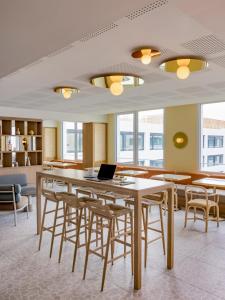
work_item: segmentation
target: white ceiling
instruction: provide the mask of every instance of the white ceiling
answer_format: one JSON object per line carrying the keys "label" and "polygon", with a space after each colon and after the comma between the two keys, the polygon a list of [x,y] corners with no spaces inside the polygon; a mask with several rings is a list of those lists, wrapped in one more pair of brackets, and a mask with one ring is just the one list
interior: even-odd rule
{"label": "white ceiling", "polygon": [[[51,119],[51,114],[62,113],[64,119],[73,113],[79,115],[85,114],[92,115],[186,104],[191,103],[197,103],[225,101],[225,0],[195,0],[107,1],[57,1],[35,1],[20,1],[21,6],[8,1],[3,1],[0,13],[0,35],[1,39],[0,50],[0,104],[2,112],[3,107],[34,110],[41,115],[44,110]],[[142,76],[146,84],[142,87],[128,89],[120,96],[116,97],[111,95],[108,90],[92,87],[89,82],[90,77],[97,74],[117,71],[137,74]],[[207,59],[210,67],[206,71],[193,74],[185,81],[178,80],[174,74],[164,74],[158,67],[163,60],[178,55],[200,55]],[[145,66],[131,58],[130,54],[132,49],[141,45],[151,45],[160,49],[162,53],[161,57],[155,59],[149,66]],[[51,90],[59,85],[71,85],[80,88],[81,93],[67,102]],[[29,4],[25,10],[22,9],[24,4]]]}

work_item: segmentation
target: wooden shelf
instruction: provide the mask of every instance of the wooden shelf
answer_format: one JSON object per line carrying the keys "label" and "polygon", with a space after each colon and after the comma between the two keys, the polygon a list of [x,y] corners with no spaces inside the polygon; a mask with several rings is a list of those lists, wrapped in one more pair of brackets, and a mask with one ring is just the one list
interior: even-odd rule
{"label": "wooden shelf", "polygon": [[[42,165],[42,121],[40,120],[27,119],[17,118],[16,119],[10,118],[0,118],[0,167],[6,168],[7,167],[12,167],[18,164],[18,167],[23,167],[27,166],[28,160],[29,156],[31,166],[35,166]],[[23,143],[23,139],[27,139],[27,150],[24,150]]]}

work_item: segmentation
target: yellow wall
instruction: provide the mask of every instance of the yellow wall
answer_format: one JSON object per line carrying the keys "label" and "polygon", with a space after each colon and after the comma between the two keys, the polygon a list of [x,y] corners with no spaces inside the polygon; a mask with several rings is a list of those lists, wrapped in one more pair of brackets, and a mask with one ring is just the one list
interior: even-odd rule
{"label": "yellow wall", "polygon": [[[164,165],[166,169],[181,171],[197,171],[199,168],[199,150],[198,146],[199,136],[199,105],[186,105],[184,106],[178,106],[165,108],[164,113]],[[115,163],[116,151],[115,139],[116,131],[116,117],[113,113],[108,116],[108,163]],[[173,142],[173,138],[174,134],[179,131],[185,132],[188,137],[188,143],[186,147],[182,149],[178,149],[174,146]]]}
{"label": "yellow wall", "polygon": [[109,114],[107,119],[108,125],[108,130],[107,134],[108,138],[107,145],[108,153],[107,157],[108,159],[108,163],[113,163],[115,162],[116,152],[116,146],[115,142],[116,132],[116,115],[114,114]]}
{"label": "yellow wall", "polygon": [[[164,143],[165,141],[164,150],[164,154],[165,168],[180,171],[197,171],[199,168],[199,131],[199,117],[200,117],[198,105],[187,105],[183,106],[179,106],[166,108],[164,112]],[[176,148],[173,143],[173,138],[174,134],[179,131],[185,132],[188,137],[188,143],[186,147],[182,149]]]}

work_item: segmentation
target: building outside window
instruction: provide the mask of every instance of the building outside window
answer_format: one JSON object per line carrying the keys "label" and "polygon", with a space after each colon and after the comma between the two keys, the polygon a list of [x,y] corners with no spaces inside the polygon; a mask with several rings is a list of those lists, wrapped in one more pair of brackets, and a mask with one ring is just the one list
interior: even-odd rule
{"label": "building outside window", "polygon": [[209,155],[207,158],[207,162],[208,166],[212,166],[223,165],[223,154],[219,154],[221,155]]}
{"label": "building outside window", "polygon": [[117,115],[117,162],[119,163],[140,165],[141,166],[146,166],[163,167],[163,109],[159,110],[155,110],[136,112],[128,114],[121,114]]}
{"label": "building outside window", "polygon": [[201,142],[202,140],[201,147],[201,170],[207,171],[218,172],[225,172],[225,166],[223,158],[225,154],[224,140],[225,134],[225,113],[224,115],[225,107],[225,102],[221,102],[219,103],[203,104],[201,107]]}
{"label": "building outside window", "polygon": [[150,166],[153,167],[158,168],[162,168],[163,166],[163,160],[161,159],[157,159],[159,160],[150,160]]}
{"label": "building outside window", "polygon": [[121,141],[120,144],[120,151],[132,151],[133,149],[133,133],[131,132],[120,132]]}
{"label": "building outside window", "polygon": [[217,136],[209,135],[208,138],[208,147],[211,148],[222,148],[223,146],[223,138],[225,137],[221,136]]}
{"label": "building outside window", "polygon": [[63,142],[63,152],[63,159],[72,160],[82,160],[83,156],[83,151],[82,147],[83,139],[83,134],[82,130],[83,128],[82,123],[78,122],[63,122],[62,136]]}
{"label": "building outside window", "polygon": [[153,150],[162,150],[163,148],[163,134],[161,133],[150,133],[150,149]]}
{"label": "building outside window", "polygon": [[144,132],[140,132],[142,133],[138,133],[138,150],[144,150]]}

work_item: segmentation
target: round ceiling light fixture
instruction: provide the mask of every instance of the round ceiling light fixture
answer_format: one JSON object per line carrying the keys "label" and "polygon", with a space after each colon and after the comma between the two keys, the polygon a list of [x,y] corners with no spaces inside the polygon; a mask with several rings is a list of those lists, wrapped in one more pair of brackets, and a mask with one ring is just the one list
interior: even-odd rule
{"label": "round ceiling light fixture", "polygon": [[162,71],[176,73],[178,79],[184,80],[188,78],[192,72],[200,71],[208,67],[208,63],[203,59],[202,58],[190,57],[180,57],[176,58],[167,60],[160,64],[160,69],[164,70]]}
{"label": "round ceiling light fixture", "polygon": [[77,94],[81,91],[80,90],[74,87],[56,87],[55,89],[54,87],[54,92],[58,93],[63,95],[64,99],[69,99],[71,98],[73,94]]}
{"label": "round ceiling light fixture", "polygon": [[142,63],[146,65],[150,64],[153,56],[159,56],[161,53],[157,50],[150,47],[144,47],[136,50],[131,54],[133,58],[141,60]]}
{"label": "round ceiling light fixture", "polygon": [[90,81],[93,86],[103,88],[108,88],[112,94],[112,95],[117,96],[121,95],[126,87],[135,87],[140,86],[144,84],[144,80],[140,77],[136,75],[117,73],[113,74],[108,74],[96,76],[91,78]]}

